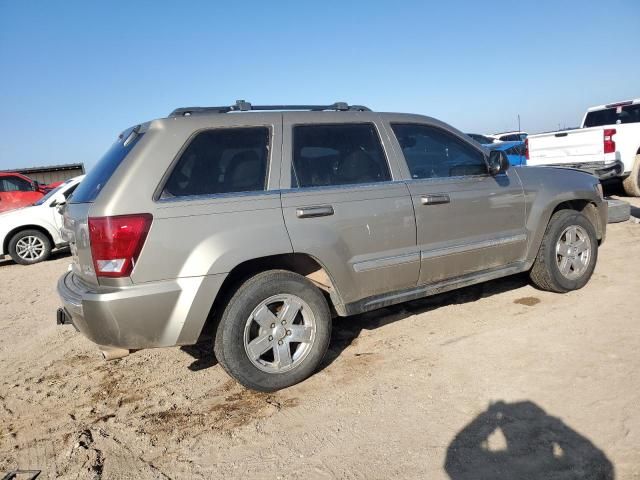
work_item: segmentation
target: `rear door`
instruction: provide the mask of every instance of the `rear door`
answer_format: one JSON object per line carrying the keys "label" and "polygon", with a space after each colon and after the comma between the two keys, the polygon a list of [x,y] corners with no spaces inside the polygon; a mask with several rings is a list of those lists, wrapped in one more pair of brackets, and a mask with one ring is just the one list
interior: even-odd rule
{"label": "rear door", "polygon": [[513,264],[524,258],[527,242],[525,226],[525,201],[522,186],[514,169],[494,177],[488,174],[484,153],[458,135],[437,124],[404,123],[400,120],[389,125],[397,140],[397,146],[405,158],[411,180],[407,182],[415,209],[417,226],[417,242],[421,257],[419,284],[429,284],[473,273]]}
{"label": "rear door", "polygon": [[308,254],[315,258],[326,268],[345,304],[371,296],[415,286],[418,278],[419,266],[419,255],[416,244],[416,228],[413,208],[406,184],[399,180],[398,165],[392,155],[388,138],[380,136],[381,125],[376,114],[310,113],[285,113],[283,126],[282,201],[284,217],[294,251]]}

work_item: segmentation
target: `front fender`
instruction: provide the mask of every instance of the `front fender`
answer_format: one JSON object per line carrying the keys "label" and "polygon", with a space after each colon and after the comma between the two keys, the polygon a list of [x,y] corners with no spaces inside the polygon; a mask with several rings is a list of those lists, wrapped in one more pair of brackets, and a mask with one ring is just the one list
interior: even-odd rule
{"label": "front fender", "polygon": [[[568,202],[576,201],[593,203],[598,209],[600,219],[604,210],[604,219],[606,223],[606,204],[600,197],[596,189],[599,180],[590,174],[578,171],[545,167],[526,167],[516,170],[522,182],[526,201],[526,213],[525,224],[529,240],[526,258],[527,269],[533,264],[543,239],[547,226],[552,215],[559,205]],[[596,226],[596,230],[601,230],[604,236],[605,225]]]}

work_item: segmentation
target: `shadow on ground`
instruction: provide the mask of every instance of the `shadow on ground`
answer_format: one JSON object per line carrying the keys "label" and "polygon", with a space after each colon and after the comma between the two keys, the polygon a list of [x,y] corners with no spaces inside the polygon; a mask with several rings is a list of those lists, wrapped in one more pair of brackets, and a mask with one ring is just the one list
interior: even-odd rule
{"label": "shadow on ground", "polygon": [[[44,262],[52,261],[61,258],[65,257],[70,256],[70,252],[69,248],[62,248],[51,253],[50,257]],[[10,256],[6,255],[8,256],[2,257],[0,255],[0,267],[10,265],[16,265],[16,263],[12,260]]]}
{"label": "shadow on ground", "polygon": [[485,480],[542,479],[567,480],[571,479],[590,480],[614,480],[614,467],[606,455],[589,440],[572,429],[559,419],[549,415],[532,401],[514,403],[497,402],[493,404],[458,433],[448,447],[444,468],[451,480]]}
{"label": "shadow on ground", "polygon": [[384,308],[363,314],[344,318],[340,317],[334,318],[331,342],[326,356],[320,369],[324,369],[337,359],[341,354],[360,334],[362,330],[374,330],[390,323],[403,320],[414,315],[418,315],[447,305],[464,304],[529,285],[528,274],[519,274],[467,287],[433,296]]}
{"label": "shadow on ground", "polygon": [[[380,309],[363,314],[347,317],[337,317],[333,319],[332,336],[328,351],[319,370],[323,370],[339,357],[342,353],[360,334],[362,330],[374,330],[390,323],[403,320],[409,317],[430,311],[444,306],[471,302],[525,286],[529,284],[528,274],[519,274],[456,290]],[[181,347],[181,350],[193,357],[194,361],[188,368],[195,371],[215,366],[217,361],[213,352],[212,340],[207,337],[195,345]]]}
{"label": "shadow on ground", "polygon": [[212,367],[218,363],[213,350],[213,344],[212,340],[205,340],[197,344],[180,347],[182,351],[187,353],[194,358],[194,362],[189,365],[188,369],[192,371],[196,371]]}

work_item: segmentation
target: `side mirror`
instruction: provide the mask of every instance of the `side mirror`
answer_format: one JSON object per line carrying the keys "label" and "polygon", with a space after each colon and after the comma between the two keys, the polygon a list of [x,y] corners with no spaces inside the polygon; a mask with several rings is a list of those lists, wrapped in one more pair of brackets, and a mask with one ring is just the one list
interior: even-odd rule
{"label": "side mirror", "polygon": [[506,154],[502,151],[495,150],[491,150],[488,160],[488,170],[491,175],[495,176],[508,170],[510,164]]}
{"label": "side mirror", "polygon": [[38,181],[34,180],[31,186],[33,191],[38,191],[40,187]]}

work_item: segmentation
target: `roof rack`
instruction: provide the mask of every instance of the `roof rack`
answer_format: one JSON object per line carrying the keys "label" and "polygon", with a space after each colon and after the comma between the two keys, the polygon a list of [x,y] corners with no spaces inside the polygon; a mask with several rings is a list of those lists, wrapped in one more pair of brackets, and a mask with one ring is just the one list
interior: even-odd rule
{"label": "roof rack", "polygon": [[368,107],[360,105],[349,105],[345,102],[336,102],[330,105],[265,105],[255,106],[244,100],[237,100],[235,104],[231,106],[205,107],[189,107],[177,108],[170,113],[168,117],[178,117],[189,116],[199,114],[224,113],[242,111],[269,111],[292,110],[319,111],[371,111]]}

